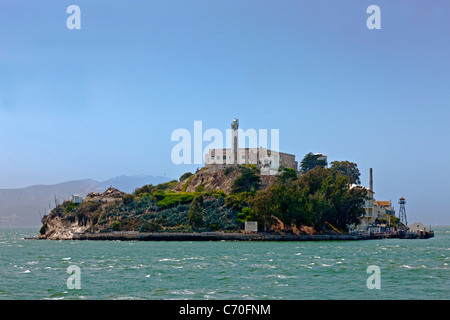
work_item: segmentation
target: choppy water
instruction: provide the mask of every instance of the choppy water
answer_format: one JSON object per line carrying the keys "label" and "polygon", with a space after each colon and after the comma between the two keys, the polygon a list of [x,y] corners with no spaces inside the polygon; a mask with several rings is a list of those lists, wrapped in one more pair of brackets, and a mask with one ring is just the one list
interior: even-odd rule
{"label": "choppy water", "polygon": [[[39,228],[0,228],[0,299],[450,299],[450,227],[436,227],[435,238],[423,240],[392,239],[388,240],[305,242],[151,242],[91,241],[50,241],[28,240],[23,238],[37,235]],[[366,270],[371,264],[380,267],[380,289],[368,289],[366,282],[369,275]],[[68,289],[67,280],[70,276],[66,271],[71,264],[80,267],[80,289]]]}

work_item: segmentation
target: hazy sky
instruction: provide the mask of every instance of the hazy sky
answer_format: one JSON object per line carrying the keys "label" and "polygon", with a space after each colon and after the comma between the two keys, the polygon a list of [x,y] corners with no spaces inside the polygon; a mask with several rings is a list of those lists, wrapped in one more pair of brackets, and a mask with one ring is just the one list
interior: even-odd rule
{"label": "hazy sky", "polygon": [[[171,133],[178,128],[185,128],[192,132],[195,119],[203,122],[203,129],[216,128],[225,131],[235,116],[243,129],[280,129],[280,151],[296,154],[298,162],[310,151],[328,154],[329,161],[346,160],[356,162],[361,171],[362,184],[367,186],[369,167],[374,170],[375,199],[397,201],[402,196],[407,199],[408,220],[432,224],[450,224],[450,210],[447,203],[450,177],[450,2],[442,0],[353,1],[247,0],[114,1],[82,0],[62,1],[1,0],[0,8],[0,188],[12,188],[86,178],[104,180],[118,175],[151,174],[177,178],[184,172],[194,170],[201,165],[174,165],[171,160],[171,151],[176,143],[171,141]],[[373,3],[381,8],[381,30],[368,30],[366,8]],[[77,4],[81,10],[81,30],[69,30],[66,25],[68,5]]]}

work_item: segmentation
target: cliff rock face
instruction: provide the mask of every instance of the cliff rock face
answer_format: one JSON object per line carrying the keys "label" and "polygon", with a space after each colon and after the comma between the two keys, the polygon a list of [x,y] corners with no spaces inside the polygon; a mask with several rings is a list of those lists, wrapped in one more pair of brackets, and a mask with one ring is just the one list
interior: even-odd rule
{"label": "cliff rock face", "polygon": [[[73,203],[67,201],[52,210],[50,214],[43,217],[42,222],[42,227],[39,236],[40,239],[60,240],[68,240],[73,239],[74,234],[78,234],[86,232],[92,225],[92,215],[87,216],[85,214],[80,214],[80,211],[85,212],[92,212],[98,209],[102,209],[102,204],[106,204],[120,199],[127,194],[117,189],[111,187],[101,194],[97,192],[92,192],[88,194],[87,199],[75,207]],[[84,209],[78,211],[75,209],[81,207]]]}
{"label": "cliff rock face", "polygon": [[73,235],[76,233],[84,233],[91,225],[81,226],[78,221],[72,223],[69,221],[58,216],[55,217],[47,216],[42,219],[44,231],[44,233],[39,235],[39,239],[60,240],[68,240],[73,239]]}

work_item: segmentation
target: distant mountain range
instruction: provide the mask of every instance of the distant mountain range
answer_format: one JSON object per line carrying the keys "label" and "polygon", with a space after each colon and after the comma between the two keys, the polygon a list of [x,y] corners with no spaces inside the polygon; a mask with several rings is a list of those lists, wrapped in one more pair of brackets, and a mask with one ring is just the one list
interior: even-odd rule
{"label": "distant mountain range", "polygon": [[72,195],[77,194],[84,197],[90,192],[102,192],[111,186],[125,192],[129,193],[133,192],[136,188],[149,184],[154,185],[172,180],[166,177],[145,175],[127,176],[122,175],[117,177],[112,178],[103,182],[99,182],[91,179],[76,180],[50,185],[38,185],[14,189],[0,189],[0,226],[41,226],[41,217],[49,212],[49,209],[55,207],[55,201],[61,203],[65,200],[69,199]]}

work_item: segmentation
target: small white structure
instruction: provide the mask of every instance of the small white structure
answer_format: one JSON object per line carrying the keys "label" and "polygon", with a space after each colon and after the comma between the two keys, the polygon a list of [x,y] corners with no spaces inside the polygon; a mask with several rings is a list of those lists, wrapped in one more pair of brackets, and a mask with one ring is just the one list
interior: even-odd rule
{"label": "small white structure", "polygon": [[258,230],[257,222],[255,221],[246,221],[245,224],[245,232],[257,232]]}
{"label": "small white structure", "polygon": [[83,200],[81,196],[77,195],[72,195],[72,202],[76,204],[78,204],[82,202],[82,200]]}
{"label": "small white structure", "polygon": [[409,231],[414,232],[412,233],[425,232],[426,230],[426,229],[424,225],[422,223],[418,222],[413,222],[409,227]]}

